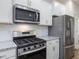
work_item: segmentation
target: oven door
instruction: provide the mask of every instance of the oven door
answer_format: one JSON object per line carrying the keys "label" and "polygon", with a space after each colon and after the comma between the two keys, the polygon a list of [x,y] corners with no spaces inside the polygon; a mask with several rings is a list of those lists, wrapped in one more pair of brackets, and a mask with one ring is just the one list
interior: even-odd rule
{"label": "oven door", "polygon": [[18,57],[18,59],[46,59],[46,48],[43,49],[29,54],[23,55]]}

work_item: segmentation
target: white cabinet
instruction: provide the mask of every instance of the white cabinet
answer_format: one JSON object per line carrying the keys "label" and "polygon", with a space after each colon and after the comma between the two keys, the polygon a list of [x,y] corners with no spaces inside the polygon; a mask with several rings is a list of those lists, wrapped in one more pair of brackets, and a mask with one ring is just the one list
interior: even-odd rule
{"label": "white cabinet", "polygon": [[59,59],[59,40],[57,38],[56,40],[48,41],[47,44],[47,59]]}
{"label": "white cabinet", "polygon": [[44,1],[42,2],[41,0],[40,11],[40,25],[52,25],[52,5]]}
{"label": "white cabinet", "polygon": [[9,49],[11,50],[0,51],[0,59],[16,59],[16,49]]}
{"label": "white cabinet", "polygon": [[41,10],[40,9],[41,5],[40,7],[41,4],[41,0],[30,0],[31,2],[31,7],[37,9]]}
{"label": "white cabinet", "polygon": [[52,13],[54,15],[64,15],[65,13],[65,6],[62,4],[58,2],[53,2],[53,6]]}
{"label": "white cabinet", "polygon": [[14,0],[14,4],[18,4],[22,5],[27,6],[28,2],[28,0]]}
{"label": "white cabinet", "polygon": [[12,0],[0,0],[0,23],[12,23],[12,19],[13,21],[12,16]]}

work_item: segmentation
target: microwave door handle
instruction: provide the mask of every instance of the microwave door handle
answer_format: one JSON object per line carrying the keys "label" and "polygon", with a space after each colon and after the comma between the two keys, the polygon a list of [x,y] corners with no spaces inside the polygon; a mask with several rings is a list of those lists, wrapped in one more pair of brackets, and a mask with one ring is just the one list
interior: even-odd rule
{"label": "microwave door handle", "polygon": [[38,13],[36,11],[36,22],[38,19]]}

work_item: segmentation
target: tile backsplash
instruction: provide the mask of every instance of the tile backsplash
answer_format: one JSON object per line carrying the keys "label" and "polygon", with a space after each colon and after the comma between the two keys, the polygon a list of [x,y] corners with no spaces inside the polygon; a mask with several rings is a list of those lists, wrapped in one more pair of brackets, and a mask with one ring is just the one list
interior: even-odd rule
{"label": "tile backsplash", "polygon": [[20,24],[8,25],[0,24],[0,34],[1,38],[0,36],[0,41],[10,40],[14,39],[11,37],[13,37],[12,32],[15,31],[21,31],[22,32],[32,30],[34,31],[34,35],[35,34],[38,36],[47,36],[48,34],[48,27],[46,26],[35,25],[29,24],[30,25],[26,24]]}

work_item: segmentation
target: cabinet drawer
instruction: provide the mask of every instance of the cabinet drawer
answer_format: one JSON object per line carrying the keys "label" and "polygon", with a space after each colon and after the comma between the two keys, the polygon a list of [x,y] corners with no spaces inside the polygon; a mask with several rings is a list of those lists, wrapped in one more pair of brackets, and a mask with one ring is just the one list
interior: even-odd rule
{"label": "cabinet drawer", "polygon": [[52,45],[58,44],[59,46],[59,40],[52,40],[47,42],[47,46]]}
{"label": "cabinet drawer", "polygon": [[0,51],[0,59],[6,59],[11,57],[15,57],[16,55],[16,49],[12,49],[12,50]]}

